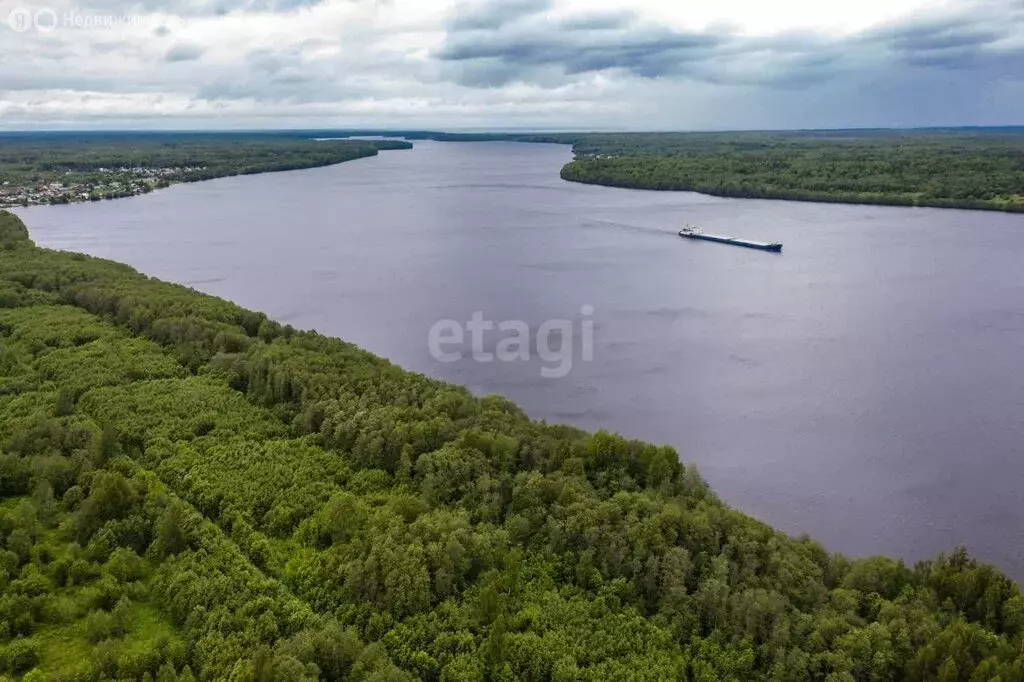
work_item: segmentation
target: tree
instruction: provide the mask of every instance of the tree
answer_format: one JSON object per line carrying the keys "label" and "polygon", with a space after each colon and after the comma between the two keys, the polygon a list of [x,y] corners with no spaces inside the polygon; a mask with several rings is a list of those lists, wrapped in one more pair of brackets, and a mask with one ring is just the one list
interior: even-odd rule
{"label": "tree", "polygon": [[155,530],[155,543],[158,553],[163,556],[178,554],[187,548],[187,538],[183,526],[183,516],[181,503],[173,500],[164,510],[157,522]]}

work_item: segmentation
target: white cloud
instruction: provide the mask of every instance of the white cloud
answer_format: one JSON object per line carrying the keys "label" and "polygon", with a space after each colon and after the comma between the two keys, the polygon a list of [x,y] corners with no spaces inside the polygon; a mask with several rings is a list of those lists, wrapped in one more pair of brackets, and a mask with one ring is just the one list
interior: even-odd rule
{"label": "white cloud", "polygon": [[[23,3],[36,13],[46,1],[61,22],[53,31],[0,29],[0,125],[6,129],[60,127],[375,127],[698,128],[988,124],[1013,123],[1024,108],[1024,2],[1020,0],[963,0],[940,3],[903,0],[840,2],[718,0],[714,3],[670,3],[647,0],[295,0],[87,0],[88,5],[72,5],[73,0],[0,0],[0,21]],[[66,22],[76,14],[92,17],[87,26]]]}

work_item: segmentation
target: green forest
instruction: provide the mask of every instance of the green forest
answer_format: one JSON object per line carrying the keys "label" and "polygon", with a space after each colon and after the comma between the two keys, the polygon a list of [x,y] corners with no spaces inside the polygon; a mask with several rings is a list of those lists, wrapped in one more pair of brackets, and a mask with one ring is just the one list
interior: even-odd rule
{"label": "green forest", "polygon": [[[807,131],[702,133],[447,133],[424,131],[303,131],[251,133],[0,133],[0,207],[126,197],[180,182],[200,181],[224,176],[317,167],[378,154],[378,150],[411,149],[411,140],[463,141],[506,141],[572,144],[575,158],[561,169],[561,177],[570,181],[639,189],[696,191],[719,196],[814,201],[1024,211],[1024,129],[996,129]],[[334,139],[384,134],[408,139]]]}
{"label": "green forest", "polygon": [[726,197],[975,209],[1024,212],[1024,128],[1008,128],[884,129],[787,131],[604,133],[450,133],[408,132],[407,138],[465,142],[496,141],[572,144],[575,158],[561,169],[561,177],[568,181],[637,189],[694,191]]}
{"label": "green forest", "polygon": [[137,167],[206,167],[206,172],[197,172],[182,180],[201,180],[216,177],[314,167],[374,155],[380,150],[411,148],[411,143],[395,140],[314,140],[268,136],[198,134],[164,135],[154,134],[133,136],[93,134],[81,137],[20,136],[3,139],[0,145],[0,179],[6,180],[62,178],[65,172],[88,173],[100,168]]}
{"label": "green forest", "polygon": [[0,204],[56,203],[126,197],[164,187],[177,182],[192,182],[227,176],[290,170],[323,166],[375,155],[382,150],[409,149],[413,144],[400,140],[318,140],[283,134],[260,133],[0,133]]}
{"label": "green forest", "polygon": [[778,133],[672,133],[593,134],[568,137],[574,144],[575,159],[563,168],[560,176],[571,181],[639,189],[696,191],[716,196],[979,209],[1024,212],[1024,130],[997,129],[981,131],[834,131]]}
{"label": "green forest", "polygon": [[150,278],[118,263],[35,247],[19,218],[0,211],[0,677],[39,681],[304,680],[512,680],[877,681],[1024,682],[1024,600],[1016,583],[959,549],[913,566],[883,556],[855,560],[832,554],[810,538],[790,538],[724,504],[672,448],[531,421],[513,403],[413,374],[342,341],[284,325],[225,301]]}

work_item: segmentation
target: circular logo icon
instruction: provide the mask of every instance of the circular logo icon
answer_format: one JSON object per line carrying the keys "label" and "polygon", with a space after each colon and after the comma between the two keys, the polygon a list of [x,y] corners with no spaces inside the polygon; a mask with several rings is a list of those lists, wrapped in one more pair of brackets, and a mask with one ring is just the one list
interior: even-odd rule
{"label": "circular logo icon", "polygon": [[37,11],[34,16],[34,23],[37,30],[44,33],[50,32],[57,28],[58,20],[56,12],[52,9],[47,7]]}
{"label": "circular logo icon", "polygon": [[33,15],[31,11],[24,7],[15,7],[9,14],[7,18],[8,25],[13,31],[21,33],[30,30],[33,26]]}

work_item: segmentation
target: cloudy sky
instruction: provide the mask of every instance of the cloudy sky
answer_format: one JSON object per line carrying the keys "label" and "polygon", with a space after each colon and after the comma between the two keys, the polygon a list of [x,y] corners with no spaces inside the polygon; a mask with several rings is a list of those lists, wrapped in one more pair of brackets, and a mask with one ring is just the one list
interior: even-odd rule
{"label": "cloudy sky", "polygon": [[1024,124],[1024,0],[520,0],[0,0],[0,128],[171,128],[413,127],[443,129],[700,129]]}

